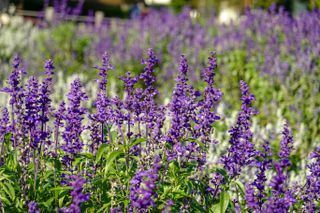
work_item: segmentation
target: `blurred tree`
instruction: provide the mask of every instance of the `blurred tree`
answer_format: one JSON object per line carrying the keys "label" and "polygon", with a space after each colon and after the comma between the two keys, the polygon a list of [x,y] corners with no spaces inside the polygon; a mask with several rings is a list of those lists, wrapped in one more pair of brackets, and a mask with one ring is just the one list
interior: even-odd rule
{"label": "blurred tree", "polygon": [[308,5],[311,10],[314,9],[319,9],[320,7],[320,0],[310,0],[308,4]]}
{"label": "blurred tree", "polygon": [[172,2],[171,0],[170,7],[176,12],[180,12],[183,8],[183,7],[187,6],[191,6],[191,2],[193,1],[190,0],[173,0]]}

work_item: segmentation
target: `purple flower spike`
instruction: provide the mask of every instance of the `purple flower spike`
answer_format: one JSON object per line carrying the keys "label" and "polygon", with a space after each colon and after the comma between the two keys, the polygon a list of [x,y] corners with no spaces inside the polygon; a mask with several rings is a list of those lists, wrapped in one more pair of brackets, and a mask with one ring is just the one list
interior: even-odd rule
{"label": "purple flower spike", "polygon": [[28,204],[28,213],[40,213],[40,211],[37,206],[38,206],[38,203],[34,201],[30,201]]}
{"label": "purple flower spike", "polygon": [[168,138],[170,142],[177,143],[181,137],[185,134],[185,130],[191,130],[191,125],[190,123],[192,119],[190,118],[194,117],[194,111],[192,110],[194,107],[192,101],[194,100],[188,94],[192,93],[192,89],[187,83],[188,79],[187,78],[188,65],[185,56],[182,55],[181,57],[179,73],[176,79],[176,85],[173,92],[172,99],[170,105],[171,123],[171,127],[169,131],[169,138]]}
{"label": "purple flower spike", "polygon": [[208,67],[206,67],[202,73],[203,80],[207,83],[207,87],[205,89],[203,93],[204,99],[199,102],[200,109],[196,119],[196,124],[194,133],[193,133],[196,138],[200,137],[203,143],[211,142],[210,136],[212,133],[212,126],[216,120],[220,119],[216,112],[216,108],[223,94],[219,89],[214,88],[214,82],[215,70],[217,67],[216,58],[215,53],[211,53],[210,57],[208,59]]}
{"label": "purple flower spike", "polygon": [[[146,127],[146,136],[148,139],[149,133],[149,129],[154,130],[153,137],[159,137],[159,126],[162,126],[161,122],[157,124],[159,112],[161,115],[161,109],[155,104],[154,97],[159,93],[155,86],[156,79],[155,72],[155,66],[157,65],[158,61],[157,57],[152,49],[148,49],[148,60],[143,60],[142,63],[146,65],[143,72],[140,76],[140,80],[141,79],[145,82],[146,88],[142,93],[140,98],[140,91],[137,89],[135,93],[136,103],[137,103],[135,109],[138,118],[138,122],[140,121],[139,114],[142,111],[144,115],[141,120],[145,123]],[[144,98],[142,104],[140,104],[140,99]],[[140,106],[143,110],[138,110]]]}
{"label": "purple flower spike", "polygon": [[53,61],[50,59],[45,62],[45,67],[44,65],[46,77],[42,83],[39,94],[40,98],[39,97],[40,117],[41,127],[41,131],[40,135],[42,143],[46,143],[49,144],[50,136],[50,132],[47,128],[47,124],[49,120],[49,114],[52,112],[51,105],[52,100],[51,100],[50,96],[52,93],[53,76],[54,72],[53,71],[55,67],[54,68]]}
{"label": "purple flower spike", "polygon": [[144,67],[144,71],[140,76],[140,78],[143,79],[144,82],[147,87],[149,87],[153,85],[156,80],[156,78],[154,74],[155,71],[154,68],[158,62],[158,60],[156,56],[155,55],[154,51],[152,49],[148,49],[148,54],[149,58],[147,61],[143,60],[142,59],[142,63],[146,65],[145,69]]}
{"label": "purple flower spike", "polygon": [[309,159],[313,162],[308,165],[309,171],[309,173],[307,177],[307,181],[302,194],[302,198],[304,202],[304,212],[308,212],[312,213],[319,212],[320,208],[317,205],[320,199],[320,147],[316,147],[314,151],[310,154]]}
{"label": "purple flower spike", "polygon": [[70,194],[71,194],[72,198],[72,202],[70,206],[68,208],[64,208],[60,209],[59,210],[60,213],[81,213],[81,203],[86,202],[90,199],[90,194],[84,194],[82,193],[84,184],[86,183],[85,179],[80,176],[70,176],[66,178],[69,180],[69,183],[67,184],[73,188]]}
{"label": "purple flower spike", "polygon": [[144,212],[150,208],[151,207],[155,207],[154,200],[157,196],[158,195],[154,192],[156,187],[156,182],[158,179],[158,173],[161,167],[160,162],[160,158],[156,158],[155,162],[152,169],[148,170],[144,170],[142,169],[138,171],[137,172],[130,182],[131,186],[130,187],[130,193],[131,207],[129,208],[129,212]]}
{"label": "purple flower spike", "polygon": [[280,154],[279,152],[280,162],[281,166],[283,169],[291,165],[289,158],[291,152],[293,148],[293,137],[291,131],[290,131],[287,123],[286,123],[283,128],[283,132],[282,133],[283,137],[280,144]]}
{"label": "purple flower spike", "polygon": [[31,147],[34,149],[38,148],[40,140],[40,138],[38,126],[40,123],[40,111],[41,111],[39,103],[39,85],[38,81],[34,76],[30,77],[27,83],[27,89],[25,92],[25,115],[24,120],[25,124],[25,128],[29,131]]}
{"label": "purple flower spike", "polygon": [[1,141],[5,138],[3,138],[7,132],[11,131],[10,125],[9,114],[8,110],[7,108],[3,108],[2,111],[0,121],[0,141]]}
{"label": "purple flower spike", "polygon": [[108,53],[104,53],[102,60],[102,66],[95,66],[95,68],[99,70],[99,77],[98,81],[99,89],[95,103],[96,109],[96,114],[90,116],[91,122],[90,126],[92,142],[90,146],[93,152],[100,144],[105,142],[105,138],[104,131],[105,125],[110,125],[113,121],[113,114],[112,103],[110,99],[108,98],[106,89],[107,85],[108,71],[114,69],[110,62],[110,57]]}
{"label": "purple flower spike", "polygon": [[284,213],[288,212],[290,207],[296,202],[296,200],[291,190],[287,188],[287,176],[284,175],[281,163],[277,163],[275,164],[276,174],[271,181],[270,185],[272,189],[272,194],[271,196],[267,201],[264,206],[264,212],[275,212]]}
{"label": "purple flower spike", "polygon": [[102,57],[102,66],[95,66],[95,68],[99,70],[99,74],[100,78],[98,79],[99,89],[104,92],[106,92],[107,81],[108,75],[108,71],[113,70],[114,68],[111,64],[110,59],[110,55],[106,52],[105,52]]}
{"label": "purple flower spike", "polygon": [[57,153],[59,145],[59,133],[60,135],[59,129],[64,126],[63,120],[64,121],[66,117],[65,113],[66,113],[65,101],[61,101],[61,103],[59,105],[58,109],[54,114],[54,119],[55,117],[54,124],[54,134],[55,146],[55,150],[54,154],[56,158],[57,157]]}
{"label": "purple flower spike", "polygon": [[239,175],[243,167],[250,164],[252,161],[252,157],[256,155],[255,151],[254,146],[251,142],[252,138],[252,133],[250,129],[251,123],[251,117],[257,113],[254,109],[250,107],[251,103],[255,99],[254,95],[250,93],[248,86],[244,81],[240,81],[240,87],[242,94],[241,98],[242,102],[241,110],[238,116],[236,125],[229,130],[231,137],[229,141],[231,145],[228,149],[228,153],[222,157],[221,161],[224,165],[224,168],[228,171],[230,176],[234,177]]}
{"label": "purple flower spike", "polygon": [[4,162],[3,155],[4,149],[4,145],[5,141],[4,141],[6,133],[10,132],[11,130],[10,122],[9,117],[9,113],[7,109],[8,108],[3,108],[0,120],[0,140],[1,144],[0,157],[0,166],[2,166]]}
{"label": "purple flower spike", "polygon": [[81,140],[80,141],[80,136],[83,130],[84,130],[84,126],[82,125],[82,121],[87,110],[86,108],[81,107],[81,102],[88,99],[87,95],[82,90],[81,82],[78,77],[71,85],[71,89],[68,95],[68,101],[69,101],[65,118],[66,122],[65,130],[62,135],[65,142],[65,144],[61,146],[64,151],[72,155],[74,155],[82,151],[83,144]]}
{"label": "purple flower spike", "polygon": [[246,198],[247,206],[254,211],[259,212],[263,209],[262,208],[264,202],[263,198],[265,197],[265,187],[267,179],[266,174],[265,174],[267,170],[271,168],[272,160],[271,158],[272,154],[270,147],[269,141],[265,141],[265,142],[262,147],[262,151],[257,151],[257,155],[260,159],[257,160],[252,163],[257,167],[256,178],[251,184],[247,184],[246,187]]}
{"label": "purple flower spike", "polygon": [[8,86],[2,89],[2,91],[8,93],[10,96],[10,101],[9,101],[11,109],[12,128],[14,141],[13,147],[14,146],[18,145],[19,141],[21,141],[21,137],[19,136],[23,136],[25,132],[23,126],[24,108],[23,110],[24,100],[24,90],[22,84],[22,76],[24,72],[20,67],[21,61],[18,55],[16,55],[13,60],[12,67],[13,65],[13,69],[9,77],[8,83],[7,81]]}

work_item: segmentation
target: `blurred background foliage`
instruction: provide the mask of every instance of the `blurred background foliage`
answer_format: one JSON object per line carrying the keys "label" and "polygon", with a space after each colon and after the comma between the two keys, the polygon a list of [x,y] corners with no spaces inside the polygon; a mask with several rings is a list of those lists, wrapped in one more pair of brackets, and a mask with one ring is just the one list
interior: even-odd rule
{"label": "blurred background foliage", "polygon": [[[238,10],[243,12],[246,8],[257,9],[257,8],[268,9],[273,4],[284,7],[288,12],[293,13],[306,9],[312,10],[320,7],[320,0],[144,0],[85,0],[83,3],[83,7],[82,14],[84,15],[91,11],[96,11],[98,10],[103,11],[106,17],[120,17],[124,18],[130,16],[130,10],[135,4],[143,3],[154,8],[160,8],[167,7],[172,8],[173,11],[180,12],[186,5],[200,11],[204,11],[208,10],[212,12],[213,10],[217,12],[221,9],[222,5],[227,5]],[[10,4],[14,4],[21,10],[39,11],[43,8],[44,0],[1,0],[0,9]],[[68,5],[72,7],[76,5],[81,0],[68,0]],[[48,4],[52,4],[51,0],[47,0]]]}

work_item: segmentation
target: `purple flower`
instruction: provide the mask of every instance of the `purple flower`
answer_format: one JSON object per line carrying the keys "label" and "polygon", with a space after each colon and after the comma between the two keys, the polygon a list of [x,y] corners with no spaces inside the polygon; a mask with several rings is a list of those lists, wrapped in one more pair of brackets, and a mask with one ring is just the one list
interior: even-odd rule
{"label": "purple flower", "polygon": [[11,129],[9,117],[9,113],[7,109],[8,108],[3,108],[0,120],[0,139],[1,143],[0,160],[0,166],[2,166],[4,162],[3,156],[5,139],[5,135],[9,132],[11,131]]}
{"label": "purple flower", "polygon": [[54,124],[54,131],[55,149],[55,157],[57,157],[57,151],[59,144],[59,133],[60,135],[59,129],[64,126],[63,121],[64,121],[66,116],[65,113],[66,113],[65,102],[63,101],[61,101],[57,110],[54,114],[54,119],[55,117]]}
{"label": "purple flower", "polygon": [[37,206],[38,206],[38,203],[34,201],[30,201],[28,204],[28,213],[40,213],[40,211]]}
{"label": "purple flower", "polygon": [[175,203],[171,200],[167,200],[166,202],[167,202],[165,207],[164,208],[161,212],[162,213],[171,213],[171,208],[174,204]]}
{"label": "purple flower", "polygon": [[25,113],[24,118],[25,128],[28,130],[30,138],[30,145],[33,149],[37,149],[39,145],[40,139],[39,129],[38,126],[40,123],[40,113],[41,109],[39,103],[39,84],[37,79],[33,76],[29,78],[29,79],[26,86],[25,97]]}
{"label": "purple flower", "polygon": [[143,80],[147,88],[148,88],[152,87],[156,80],[156,78],[154,74],[155,70],[154,69],[158,62],[158,60],[156,56],[155,55],[154,51],[150,48],[149,50],[148,48],[148,53],[149,59],[145,61],[146,60],[142,60],[142,63],[146,65],[142,74],[141,72],[140,79],[142,79]]}
{"label": "purple flower", "polygon": [[67,179],[69,181],[68,185],[72,187],[71,193],[70,193],[72,197],[72,201],[71,205],[67,208],[65,208],[59,209],[59,212],[64,213],[81,213],[81,203],[86,202],[90,199],[90,194],[84,194],[82,193],[83,189],[83,187],[86,182],[84,178],[80,176],[76,176],[74,175],[72,176],[68,176]]}
{"label": "purple flower", "polygon": [[66,112],[65,102],[63,101],[61,101],[57,110],[54,114],[55,119],[54,124],[55,128],[58,129],[59,127],[63,127],[63,120],[65,120]]}
{"label": "purple flower", "polygon": [[262,147],[262,151],[257,151],[257,159],[253,163],[257,169],[256,174],[256,179],[252,182],[254,183],[248,184],[246,186],[246,200],[247,206],[251,209],[256,212],[260,212],[262,209],[266,192],[265,191],[265,187],[267,179],[265,174],[267,170],[271,168],[272,159],[271,158],[272,154],[268,140],[264,142]]}
{"label": "purple flower", "polygon": [[87,110],[81,106],[81,102],[88,99],[87,95],[82,90],[81,82],[78,77],[71,85],[71,89],[68,95],[68,101],[69,101],[65,117],[66,123],[65,129],[62,135],[65,142],[66,143],[62,145],[62,149],[69,154],[74,155],[81,152],[83,145],[82,141],[80,140],[80,136],[83,130],[84,130],[84,126],[82,125],[82,121]]}
{"label": "purple flower", "polygon": [[108,75],[108,71],[112,70],[115,68],[111,65],[110,60],[110,55],[106,52],[105,52],[102,57],[102,66],[95,66],[95,68],[99,70],[99,74],[100,78],[98,79],[99,89],[101,91],[106,92],[107,82]]}
{"label": "purple flower", "polygon": [[0,121],[0,140],[3,141],[4,139],[5,134],[9,132],[10,131],[11,131],[9,116],[9,113],[7,108],[3,108],[2,111]]}
{"label": "purple flower", "polygon": [[191,122],[194,120],[195,116],[196,103],[195,99],[196,99],[198,95],[191,86],[188,85],[187,80],[188,82],[187,76],[188,66],[186,58],[182,55],[181,58],[179,72],[178,76],[176,79],[176,85],[174,89],[170,105],[171,127],[168,134],[168,141],[172,143],[177,143],[180,139],[182,137],[189,131],[191,131]]}
{"label": "purple flower", "polygon": [[112,102],[114,106],[113,113],[114,111],[114,120],[117,126],[120,127],[123,123],[125,119],[125,116],[123,112],[124,105],[122,101],[118,98],[120,97],[114,97],[112,100]]}
{"label": "purple flower", "polygon": [[268,212],[287,213],[289,210],[290,206],[292,206],[296,201],[296,200],[291,190],[287,188],[287,178],[283,172],[282,166],[280,162],[275,164],[276,174],[271,181],[270,185],[271,187],[271,195],[264,205],[263,210],[263,212]]}
{"label": "purple flower", "polygon": [[[104,53],[102,60],[102,67],[98,66],[94,67],[99,70],[99,74],[100,78],[98,80],[99,88],[96,101],[95,103],[97,111],[93,116],[90,116],[91,122],[90,128],[92,132],[91,136],[93,140],[92,139],[91,147],[93,150],[101,144],[105,142],[104,130],[106,124],[109,132],[108,125],[112,124],[113,120],[113,113],[111,100],[107,96],[106,87],[107,89],[107,85],[108,71],[114,68],[110,63],[110,58],[108,54]],[[99,123],[100,128],[99,128],[97,123]]]}
{"label": "purple flower", "polygon": [[207,85],[203,93],[204,99],[199,102],[199,112],[195,121],[196,123],[194,132],[194,136],[197,137],[201,136],[202,143],[211,142],[210,136],[212,133],[212,126],[216,120],[220,119],[219,115],[217,115],[216,110],[217,105],[221,99],[223,93],[218,89],[214,88],[214,82],[215,70],[217,66],[215,53],[211,53],[210,57],[208,59],[208,63],[210,64],[206,67],[202,73],[202,76]]}
{"label": "purple flower", "polygon": [[12,130],[14,135],[13,139],[14,139],[13,147],[14,146],[18,145],[19,141],[21,141],[23,135],[24,135],[25,131],[23,127],[23,123],[24,111],[23,107],[24,105],[24,90],[22,84],[22,76],[25,72],[20,68],[20,64],[21,62],[19,57],[17,54],[13,60],[13,69],[9,77],[8,84],[8,86],[2,89],[2,91],[8,93],[10,96],[10,104],[11,108]]}
{"label": "purple flower", "polygon": [[[136,105],[134,108],[138,122],[138,125],[140,125],[140,119],[145,123],[145,133],[147,139],[150,135],[154,140],[160,139],[161,131],[165,117],[164,116],[164,110],[165,110],[163,106],[158,106],[155,102],[155,97],[159,92],[155,87],[156,78],[155,73],[155,67],[158,62],[158,60],[154,53],[153,49],[148,49],[148,60],[142,60],[142,63],[145,64],[144,72],[140,74],[139,78],[143,80],[146,87],[144,90],[140,89],[136,89],[134,96]],[[139,113],[143,115],[141,119]]]}
{"label": "purple flower", "polygon": [[53,77],[54,71],[53,73],[54,67],[53,62],[50,58],[50,60],[47,60],[44,67],[45,69],[46,78],[44,80],[41,85],[39,93],[39,101],[40,113],[39,117],[41,124],[41,129],[40,138],[43,144],[44,142],[49,144],[50,136],[50,132],[47,126],[47,124],[49,120],[49,115],[51,112],[51,104],[52,100],[51,100],[50,96],[52,93],[52,85]]}
{"label": "purple flower", "polygon": [[141,100],[137,100],[134,95],[134,87],[138,80],[138,78],[136,77],[132,77],[130,72],[127,72],[125,76],[120,77],[120,81],[121,80],[124,82],[125,86],[125,90],[126,94],[123,106],[127,113],[125,114],[123,114],[128,126],[127,127],[127,136],[130,140],[131,135],[133,134],[131,131],[131,126],[133,123],[132,114],[136,113],[135,112],[135,108],[133,107],[137,104],[134,103]]}
{"label": "purple flower", "polygon": [[124,213],[122,212],[120,207],[114,207],[116,208],[112,208],[109,212],[110,213]]}
{"label": "purple flower", "polygon": [[287,123],[286,123],[283,128],[282,136],[283,135],[280,145],[280,151],[279,155],[280,159],[280,164],[283,169],[291,165],[289,158],[291,152],[293,148],[293,137],[291,131],[290,131]]}
{"label": "purple flower", "polygon": [[303,187],[302,198],[304,202],[304,207],[305,212],[309,212],[311,213],[318,212],[320,209],[317,205],[318,202],[319,204],[320,196],[320,147],[316,147],[314,151],[310,154],[309,159],[314,161],[308,165],[309,170],[309,174],[308,174],[306,179],[307,179],[305,186]]}
{"label": "purple flower", "polygon": [[231,145],[228,149],[228,153],[226,155],[222,156],[221,161],[224,165],[224,167],[228,172],[231,177],[234,177],[239,175],[243,167],[251,163],[252,157],[256,155],[255,151],[254,146],[251,142],[252,138],[252,133],[250,129],[251,123],[251,117],[257,113],[254,109],[250,107],[251,103],[255,99],[254,95],[249,92],[248,85],[243,81],[240,82],[240,87],[242,94],[241,98],[242,102],[241,110],[238,116],[236,125],[229,130],[231,136],[229,141]]}
{"label": "purple flower", "polygon": [[156,186],[156,182],[158,179],[158,173],[161,167],[160,162],[160,158],[157,157],[155,161],[152,169],[146,170],[141,169],[137,171],[137,172],[130,182],[130,196],[131,205],[129,209],[129,212],[144,212],[150,208],[155,207],[154,200],[157,196],[156,192],[155,191]]}

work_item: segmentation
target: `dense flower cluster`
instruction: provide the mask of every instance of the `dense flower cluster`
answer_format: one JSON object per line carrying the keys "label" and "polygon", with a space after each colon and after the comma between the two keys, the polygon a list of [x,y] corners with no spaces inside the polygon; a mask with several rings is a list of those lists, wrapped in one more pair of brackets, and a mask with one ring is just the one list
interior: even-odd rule
{"label": "dense flower cluster", "polygon": [[155,206],[154,200],[157,196],[156,191],[155,193],[156,183],[159,176],[159,170],[161,167],[159,158],[157,158],[154,163],[154,164],[151,169],[147,170],[143,170],[143,169],[137,171],[136,175],[134,176],[130,182],[131,186],[130,187],[130,194],[131,206],[129,210],[131,212],[144,212],[150,208]]}
{"label": "dense flower cluster", "polygon": [[[157,97],[160,93],[156,86],[156,72],[159,61],[152,49],[147,52],[148,58],[142,61],[144,67],[138,76],[128,71],[125,76],[119,77],[124,86],[124,92],[113,96],[108,93],[108,72],[114,69],[110,62],[110,55],[104,53],[101,66],[96,66],[99,72],[98,89],[94,104],[86,108],[84,102],[89,99],[79,78],[74,80],[66,97],[56,107],[51,96],[54,92],[53,61],[49,59],[45,64],[45,77],[42,82],[32,75],[25,83],[20,79],[17,83],[11,76],[23,74],[16,59],[7,86],[2,90],[10,94],[10,110],[3,108],[0,121],[1,159],[0,172],[4,173],[3,181],[0,185],[0,194],[5,210],[37,212],[55,209],[59,212],[79,213],[84,211],[135,212],[162,211],[163,213],[170,212],[206,211],[217,208],[221,212],[243,211],[258,212],[289,212],[294,209],[317,213],[319,201],[319,148],[315,149],[310,156],[309,172],[305,181],[301,180],[294,186],[290,177],[294,166],[298,167],[297,162],[291,162],[291,154],[293,150],[293,134],[290,130],[288,122],[283,126],[279,155],[274,155],[271,148],[277,141],[268,142],[264,140],[260,148],[252,130],[252,117],[258,113],[252,106],[255,97],[250,91],[248,84],[244,81],[240,80],[241,108],[230,131],[229,146],[215,164],[209,163],[207,156],[213,146],[217,146],[213,133],[221,129],[213,127],[224,115],[217,112],[218,105],[223,95],[221,90],[216,88],[214,79],[217,66],[215,54],[211,53],[208,59],[208,65],[203,69],[202,76],[205,86],[198,88],[189,82],[190,69],[185,55],[180,57],[180,66],[171,100],[168,105],[161,104]],[[244,171],[256,174],[255,180],[246,181]],[[18,179],[20,184],[11,185]],[[267,173],[274,173],[269,179]],[[83,193],[84,187],[89,193]]]}

